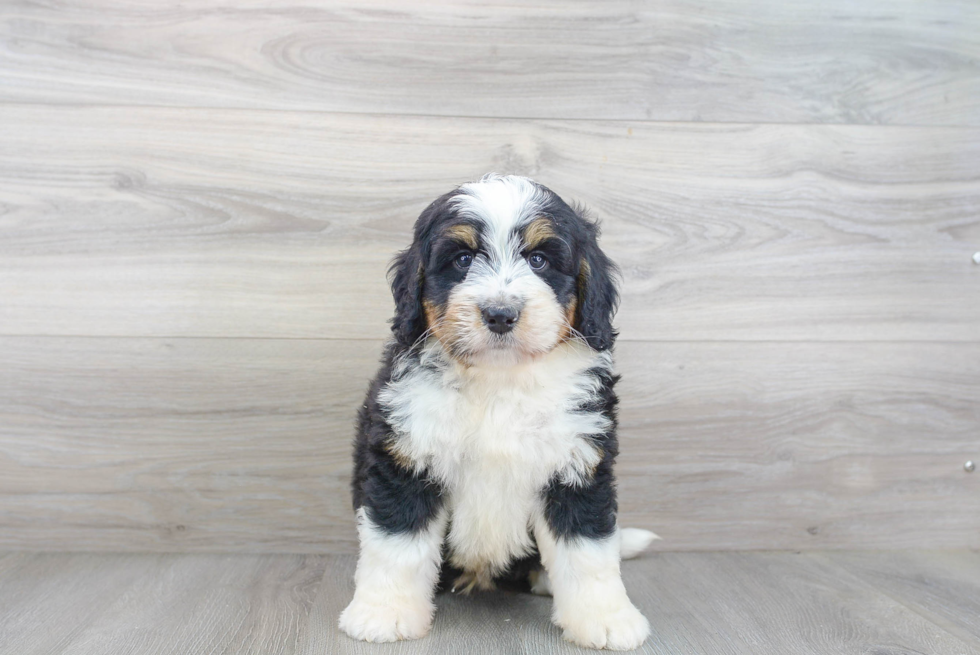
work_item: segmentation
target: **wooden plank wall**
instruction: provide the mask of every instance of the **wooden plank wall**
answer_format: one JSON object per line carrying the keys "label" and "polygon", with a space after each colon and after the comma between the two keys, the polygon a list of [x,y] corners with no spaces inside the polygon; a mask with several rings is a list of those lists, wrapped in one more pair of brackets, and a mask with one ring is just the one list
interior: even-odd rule
{"label": "wooden plank wall", "polygon": [[970,259],[980,246],[980,6],[971,0],[790,3],[762,0],[501,4],[481,2],[167,1],[82,0],[0,4],[0,547],[17,549],[350,552],[356,547],[347,489],[352,418],[380,352],[392,308],[383,273],[423,206],[446,189],[491,171],[529,175],[591,208],[604,222],[603,245],[625,272],[618,353],[622,374],[621,521],[660,532],[664,549],[980,547],[980,473],[965,473],[965,460],[980,460],[980,267]]}

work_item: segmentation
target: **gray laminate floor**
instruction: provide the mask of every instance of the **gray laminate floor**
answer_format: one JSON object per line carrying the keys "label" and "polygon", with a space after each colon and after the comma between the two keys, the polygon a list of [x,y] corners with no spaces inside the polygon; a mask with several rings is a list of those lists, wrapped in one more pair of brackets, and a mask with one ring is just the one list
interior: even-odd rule
{"label": "gray laminate floor", "polygon": [[[419,641],[387,645],[357,644],[338,632],[335,619],[352,594],[353,556],[281,555],[63,554],[0,553],[0,653],[14,655],[58,653],[128,654],[293,653],[546,653],[584,652],[561,641],[559,631],[548,622],[551,599],[515,593],[483,593],[469,597],[439,596],[439,609],[431,635]],[[624,577],[632,598],[650,619],[654,633],[638,653],[865,654],[980,654],[980,553],[969,551],[859,552],[744,552],[654,553],[623,564]]]}

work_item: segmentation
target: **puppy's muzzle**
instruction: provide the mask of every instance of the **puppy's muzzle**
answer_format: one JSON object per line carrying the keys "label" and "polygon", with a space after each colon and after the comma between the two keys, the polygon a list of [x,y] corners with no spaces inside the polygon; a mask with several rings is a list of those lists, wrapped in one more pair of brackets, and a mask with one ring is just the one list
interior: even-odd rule
{"label": "puppy's muzzle", "polygon": [[483,320],[489,330],[497,334],[505,334],[511,331],[515,326],[518,320],[520,313],[516,308],[495,306],[482,309],[482,314]]}

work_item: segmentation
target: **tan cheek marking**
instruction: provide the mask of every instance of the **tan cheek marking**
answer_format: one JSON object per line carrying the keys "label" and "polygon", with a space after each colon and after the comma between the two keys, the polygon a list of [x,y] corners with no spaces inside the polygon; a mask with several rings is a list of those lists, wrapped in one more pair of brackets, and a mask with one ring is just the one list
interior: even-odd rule
{"label": "tan cheek marking", "polygon": [[544,241],[557,236],[549,219],[545,218],[537,218],[527,225],[524,232],[524,240],[525,244],[528,249],[534,249]]}
{"label": "tan cheek marking", "polygon": [[576,311],[578,304],[576,297],[572,297],[568,305],[565,309],[565,321],[560,330],[559,337],[559,342],[567,341],[571,337]]}
{"label": "tan cheek marking", "polygon": [[459,342],[464,338],[460,330],[469,324],[471,329],[480,327],[478,316],[471,311],[466,311],[465,304],[449,302],[444,308],[437,308],[427,301],[423,301],[423,306],[432,332],[446,348],[451,357],[457,357],[462,354],[457,352]]}
{"label": "tan cheek marking", "polygon": [[443,316],[442,308],[438,308],[428,300],[423,300],[423,309],[426,317],[428,329],[442,341],[440,334],[442,330]]}
{"label": "tan cheek marking", "polygon": [[464,243],[469,247],[475,251],[478,247],[478,235],[476,230],[473,226],[466,224],[458,224],[450,227],[446,230],[445,235],[450,238],[458,240]]}

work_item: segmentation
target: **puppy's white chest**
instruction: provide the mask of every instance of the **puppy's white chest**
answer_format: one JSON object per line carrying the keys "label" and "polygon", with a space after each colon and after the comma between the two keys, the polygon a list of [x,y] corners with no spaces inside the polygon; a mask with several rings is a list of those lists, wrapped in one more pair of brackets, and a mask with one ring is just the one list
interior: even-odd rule
{"label": "puppy's white chest", "polygon": [[588,476],[601,458],[588,436],[608,430],[609,422],[602,414],[581,409],[596,394],[596,381],[587,369],[608,364],[608,357],[574,348],[564,348],[533,364],[513,370],[476,371],[449,366],[419,366],[396,379],[380,396],[397,437],[395,446],[400,453],[442,485],[452,521],[448,537],[454,564],[470,570],[500,572],[511,559],[525,554],[533,547],[528,528],[530,520],[540,511],[545,489],[555,475],[567,483]]}

